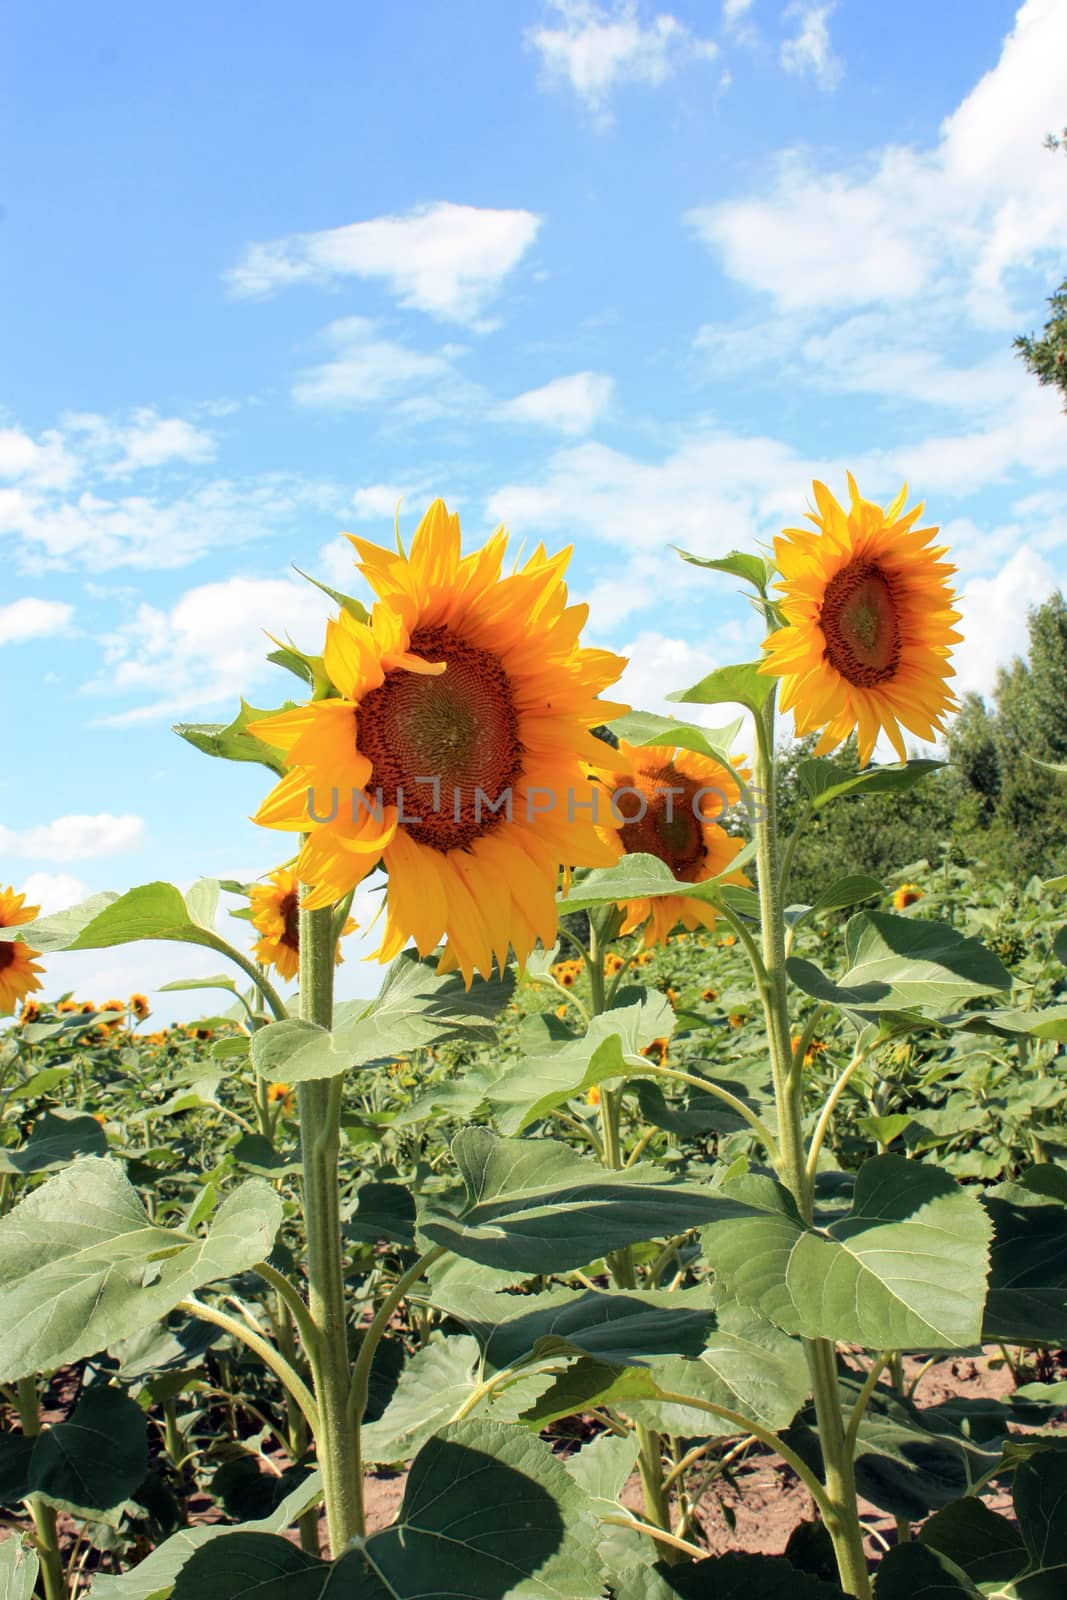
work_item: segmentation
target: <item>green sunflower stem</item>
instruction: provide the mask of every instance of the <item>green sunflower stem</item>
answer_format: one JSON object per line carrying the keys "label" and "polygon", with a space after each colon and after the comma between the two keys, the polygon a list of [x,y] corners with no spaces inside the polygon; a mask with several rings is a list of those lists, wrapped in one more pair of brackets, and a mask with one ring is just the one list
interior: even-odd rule
{"label": "green sunflower stem", "polygon": [[[786,972],[783,871],[779,856],[776,817],[776,778],[774,756],[776,694],[772,691],[756,718],[756,781],[759,803],[755,824],[763,964],[766,976],[763,997],[777,1108],[780,1179],[793,1195],[801,1215],[810,1222],[813,1211],[814,1172],[808,1173],[802,1122],[802,1054],[797,1060],[792,1049]],[[805,1339],[804,1344],[811,1380],[822,1456],[825,1503],[821,1509],[834,1549],[843,1590],[858,1600],[871,1600],[871,1588],[857,1501],[852,1443],[848,1435],[837,1375],[836,1347],[831,1340]]]}
{"label": "green sunflower stem", "polygon": [[[364,1534],[362,1506],[362,1469],[358,1433],[348,1427],[346,1416],[351,1379],[338,1186],[342,1078],[301,1082],[298,1093],[303,1171],[303,1196],[307,1243],[308,1307],[317,1335],[308,1351],[320,1424],[316,1439],[317,1457],[322,1474],[330,1547],[336,1558],[354,1536]],[[331,1027],[336,942],[331,907],[300,913],[300,1018],[327,1029]]]}
{"label": "green sunflower stem", "polygon": [[[67,1600],[68,1592],[58,1538],[56,1510],[37,1496],[31,1496],[28,1504],[34,1527],[34,1544],[40,1564],[45,1600]],[[26,1438],[34,1438],[41,1432],[36,1378],[30,1376],[17,1381],[17,1406],[23,1433]]]}
{"label": "green sunflower stem", "polygon": [[[635,1430],[639,1448],[638,1467],[644,1495],[646,1516],[653,1525],[667,1534],[671,1533],[670,1497],[664,1482],[661,1439],[655,1431],[643,1425],[637,1425]],[[617,931],[620,919],[614,910],[600,927],[595,916],[590,919],[589,976],[592,1015],[601,1014],[607,1008],[604,946]],[[623,1090],[603,1088],[601,1096],[603,1163],[616,1171],[624,1166],[620,1125]],[[610,1257],[608,1262],[612,1277],[617,1286],[624,1289],[636,1289],[637,1279],[631,1248],[627,1246]],[[663,1561],[672,1565],[681,1559],[680,1552],[665,1544],[662,1553]]]}

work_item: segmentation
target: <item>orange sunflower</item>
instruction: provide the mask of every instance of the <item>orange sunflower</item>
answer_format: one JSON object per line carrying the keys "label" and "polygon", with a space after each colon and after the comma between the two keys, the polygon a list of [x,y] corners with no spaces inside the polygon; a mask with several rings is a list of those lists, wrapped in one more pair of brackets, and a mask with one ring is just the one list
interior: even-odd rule
{"label": "orange sunflower", "polygon": [[[284,980],[293,979],[299,972],[299,904],[300,880],[292,870],[283,868],[270,874],[270,881],[266,884],[253,886],[249,892],[253,924],[261,936],[255,946],[254,953],[261,966],[274,968]],[[354,931],[357,925],[353,919],[348,918],[342,931],[342,938]],[[339,946],[336,953],[336,961],[339,965],[343,959]]]}
{"label": "orange sunflower", "polygon": [[509,946],[523,962],[538,940],[550,947],[557,927],[555,892],[559,865],[609,865],[615,853],[598,833],[590,810],[590,768],[603,766],[611,752],[589,732],[622,709],[596,698],[624,669],[622,657],[578,646],[588,608],[568,605],[563,576],[570,552],[548,556],[542,546],[507,575],[501,572],[508,536],[499,528],[480,550],[461,556],[459,520],[438,500],[428,509],[406,554],[353,538],[362,573],[378,597],[368,625],[344,611],[328,626],[323,665],[335,694],[252,724],[257,735],[283,753],[288,770],[254,819],[265,826],[307,834],[295,869],[312,891],[305,903],[312,907],[335,903],[382,861],[388,873],[385,931],[378,958],[389,961],[412,939],[423,956],[447,938],[442,969],[461,969],[466,981],[507,961]]}
{"label": "orange sunflower", "polygon": [[[17,1003],[26,995],[42,988],[40,979],[43,969],[34,959],[39,953],[20,939],[0,940],[0,1015],[12,1014]],[[10,888],[0,889],[0,928],[13,928],[33,921],[41,909],[36,906],[24,906],[25,897]]]}
{"label": "orange sunflower", "polygon": [[787,528],[775,542],[775,561],[783,579],[775,586],[785,593],[779,607],[787,623],[763,642],[768,655],[759,670],[782,678],[781,708],[793,711],[798,735],[821,729],[816,754],[830,751],[857,729],[861,765],[868,764],[880,731],[885,730],[901,761],[907,760],[902,728],[929,742],[944,729],[944,718],[957,704],[945,681],[954,674],[947,657],[960,636],[951,626],[960,619],[948,580],[957,569],[941,560],[945,547],[930,547],[937,528],[916,528],[922,504],[903,514],[907,485],[886,510],[862,498],[849,473],[850,506],[846,513],[822,482],[812,484],[819,513],[808,513],[817,530]]}
{"label": "orange sunflower", "polygon": [[[662,859],[681,884],[695,884],[723,874],[726,883],[745,885],[750,881],[741,871],[729,871],[731,862],[743,848],[744,840],[728,835],[716,820],[741,798],[737,772],[697,753],[665,745],[634,747],[620,740],[615,763],[611,805],[613,816],[621,821],[617,833],[604,836],[614,840],[617,855],[644,852]],[[644,946],[665,945],[671,931],[679,921],[690,931],[697,926],[714,927],[717,912],[710,904],[686,896],[681,888],[679,893],[624,902],[623,935],[644,926]]]}

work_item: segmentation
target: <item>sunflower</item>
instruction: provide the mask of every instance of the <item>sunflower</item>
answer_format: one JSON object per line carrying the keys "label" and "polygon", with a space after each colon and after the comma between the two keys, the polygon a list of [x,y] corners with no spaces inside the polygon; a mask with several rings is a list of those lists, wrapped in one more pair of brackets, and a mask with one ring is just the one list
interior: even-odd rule
{"label": "sunflower", "polygon": [[945,681],[954,674],[947,658],[960,637],[951,626],[960,619],[948,581],[955,568],[941,560],[946,549],[929,545],[938,529],[914,527],[923,510],[921,503],[903,515],[907,485],[886,510],[862,498],[849,473],[850,504],[847,514],[822,482],[813,485],[818,512],[808,514],[817,529],[786,529],[775,542],[775,560],[781,576],[783,626],[763,642],[768,655],[759,670],[782,678],[782,709],[792,710],[798,735],[821,729],[816,755],[831,750],[857,730],[861,766],[869,763],[878,734],[884,729],[901,761],[907,760],[902,729],[932,741],[957,703]]}
{"label": "sunflower", "polygon": [[41,1008],[37,1001],[28,998],[23,1001],[19,1016],[20,1023],[25,1025],[36,1023],[41,1017]]}
{"label": "sunflower", "polygon": [[577,643],[588,608],[568,605],[563,576],[570,552],[548,556],[540,546],[524,564],[502,575],[507,536],[501,528],[478,550],[461,557],[459,520],[438,499],[422,519],[407,555],[353,538],[360,570],[378,597],[368,625],[345,610],[328,625],[323,664],[334,694],[252,724],[257,735],[283,753],[288,771],[256,815],[262,825],[308,835],[295,866],[300,881],[312,886],[308,907],[334,904],[382,861],[388,873],[381,961],[391,960],[412,938],[423,956],[447,939],[441,970],[461,969],[466,981],[507,961],[509,945],[522,963],[538,941],[552,945],[557,923],[555,895],[559,864],[609,865],[616,854],[599,836],[588,808],[593,792],[588,769],[603,766],[610,749],[589,732],[622,709],[595,697],[621,675],[622,658]]}
{"label": "sunflower", "polygon": [[[282,978],[288,980],[294,978],[299,970],[299,906],[300,880],[291,869],[283,868],[270,874],[269,883],[252,887],[249,893],[253,924],[261,936],[253,950],[261,966],[275,968]],[[357,925],[353,919],[347,918],[341,937],[354,931]],[[343,959],[339,946],[336,952],[336,963],[340,964]]]}
{"label": "sunflower", "polygon": [[147,996],[137,991],[129,997],[128,1006],[130,1013],[140,1022],[145,1021],[150,1014],[149,1002]]}
{"label": "sunflower", "polygon": [[923,896],[923,892],[917,885],[906,883],[899,886],[893,894],[892,901],[894,908],[899,911],[903,910],[919,901]]}
{"label": "sunflower", "polygon": [[[12,1014],[16,1004],[28,994],[41,989],[40,975],[44,970],[34,959],[39,953],[20,939],[0,940],[0,1014]],[[35,906],[27,907],[24,903],[25,897],[10,888],[0,890],[0,928],[13,928],[33,921],[41,909]]]}
{"label": "sunflower", "polygon": [[[660,858],[682,884],[696,884],[724,873],[725,882],[744,885],[749,881],[740,871],[729,871],[731,862],[743,847],[743,839],[729,836],[715,820],[740,798],[737,772],[695,752],[664,745],[635,748],[620,740],[616,756],[611,804],[613,816],[621,821],[617,833],[603,834],[614,841],[617,854],[644,852]],[[678,921],[688,929],[715,925],[716,913],[713,906],[680,893],[624,902],[623,935],[643,926],[645,947],[663,944]]]}

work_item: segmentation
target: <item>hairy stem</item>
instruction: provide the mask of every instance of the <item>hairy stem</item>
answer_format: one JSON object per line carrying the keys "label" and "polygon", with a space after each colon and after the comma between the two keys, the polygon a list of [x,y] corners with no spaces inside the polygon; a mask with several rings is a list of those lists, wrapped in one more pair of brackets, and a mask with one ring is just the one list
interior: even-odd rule
{"label": "hairy stem", "polygon": [[[802,1129],[802,1059],[795,1063],[791,1039],[786,967],[783,874],[779,856],[776,821],[775,724],[775,691],[770,692],[757,719],[756,779],[761,801],[756,823],[758,886],[761,913],[762,957],[766,978],[764,1004],[778,1116],[779,1172],[804,1218],[810,1223],[813,1211],[814,1165],[810,1170]],[[858,1600],[870,1600],[871,1589],[858,1510],[851,1440],[847,1437],[837,1373],[835,1344],[828,1340],[805,1339],[804,1344],[812,1385],[824,1470],[820,1510],[833,1543],[843,1590]]]}
{"label": "hairy stem", "polygon": [[[365,1533],[362,1511],[362,1467],[358,1441],[346,1424],[351,1377],[338,1186],[342,1078],[301,1082],[298,1095],[303,1171],[303,1197],[307,1242],[308,1310],[318,1336],[308,1351],[320,1421],[315,1435],[332,1553],[336,1558],[354,1536]],[[300,1018],[326,1029],[331,1027],[336,942],[331,907],[310,911],[300,909]]]}
{"label": "hairy stem", "polygon": [[[56,1510],[37,1496],[31,1496],[27,1502],[35,1531],[35,1546],[40,1563],[45,1600],[65,1600],[68,1593],[58,1539]],[[17,1380],[17,1406],[24,1437],[35,1438],[41,1432],[36,1379],[32,1376]]]}

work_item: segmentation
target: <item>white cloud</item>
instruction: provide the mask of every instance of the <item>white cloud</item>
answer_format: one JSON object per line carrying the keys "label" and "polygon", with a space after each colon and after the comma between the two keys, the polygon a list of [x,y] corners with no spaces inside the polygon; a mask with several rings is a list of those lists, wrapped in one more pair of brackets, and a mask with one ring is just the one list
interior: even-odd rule
{"label": "white cloud", "polygon": [[211,480],[167,498],[151,495],[105,495],[90,487],[70,497],[18,489],[0,492],[0,541],[6,535],[14,540],[17,565],[27,573],[82,565],[97,573],[120,566],[157,570],[182,567],[213,550],[262,539],[265,534],[309,507],[335,511],[340,498],[330,485],[311,483],[280,474],[266,474],[249,481]]}
{"label": "white cloud", "polygon": [[964,315],[983,326],[1012,327],[1019,313],[1009,303],[1006,280],[1014,269],[1058,268],[1067,245],[1067,193],[1061,167],[1041,146],[1047,132],[1063,121],[1062,61],[1067,57],[1067,8],[1057,0],[1026,0],[997,62],[942,125],[939,142],[932,150],[890,145],[875,154],[867,170],[820,170],[796,150],[782,154],[773,186],[765,196],[727,201],[688,213],[688,220],[733,278],[772,296],[781,310],[791,313],[881,303],[897,307],[920,296],[937,297],[947,318]]}
{"label": "white cloud", "polygon": [[1030,609],[1041,604],[1059,583],[1049,563],[1035,551],[1024,547],[1016,551],[992,577],[975,578],[964,588],[959,607],[962,619],[957,629],[964,637],[952,656],[957,675],[951,686],[958,695],[972,690],[987,698],[994,686],[998,667],[1009,662],[1016,655],[1026,656],[1028,645],[1027,615]]}
{"label": "white cloud", "polygon": [[570,535],[586,533],[618,550],[663,551],[672,542],[696,553],[717,553],[739,544],[749,544],[799,494],[803,495],[811,476],[809,466],[787,445],[770,437],[740,437],[720,430],[693,435],[661,462],[643,462],[601,444],[587,443],[557,451],[541,484],[510,484],[493,493],[486,504],[490,521],[503,521],[526,536],[563,531]]}
{"label": "white cloud", "polygon": [[362,487],[354,492],[351,503],[356,519],[378,521],[386,519],[392,523],[398,504],[416,492],[412,487],[406,487],[395,484],[375,484]]}
{"label": "white cloud", "polygon": [[751,8],[753,0],[724,0],[722,11],[722,20],[724,28],[731,29],[737,27],[747,15]]}
{"label": "white cloud", "polygon": [[73,814],[18,832],[3,829],[3,845],[6,850],[23,858],[62,862],[92,859],[116,854],[137,847],[144,837],[144,823],[142,817],[132,814],[116,815],[101,813],[95,815]]}
{"label": "white cloud", "polygon": [[447,354],[421,354],[393,341],[375,336],[375,323],[363,317],[349,317],[330,323],[321,336],[336,352],[329,361],[306,370],[293,386],[292,395],[297,404],[313,407],[360,407],[379,403],[414,389],[424,389],[452,372]]}
{"label": "white cloud", "polygon": [[135,618],[105,640],[107,670],[84,688],[99,696],[134,695],[147,703],[100,718],[102,725],[124,726],[222,704],[228,708],[266,682],[276,702],[300,689],[295,679],[288,680],[265,656],[274,648],[268,634],[284,641],[288,637],[310,653],[321,653],[326,619],[334,609],[327,596],[308,583],[277,579],[233,578],[188,589],[168,612],[143,604]]}
{"label": "white cloud", "polygon": [[77,445],[105,477],[125,476],[172,462],[197,463],[211,459],[216,454],[216,442],[213,435],[178,417],[162,417],[152,406],[134,409],[126,422],[92,413],[70,413],[60,419],[64,433],[77,435]]}
{"label": "white cloud", "polygon": [[628,81],[658,86],[671,76],[685,59],[713,59],[719,52],[714,42],[693,36],[685,24],[669,13],[657,14],[646,27],[640,21],[635,0],[616,0],[606,8],[589,0],[548,0],[559,21],[557,26],[543,25],[526,30],[526,43],[540,54],[547,81],[569,83],[603,127],[611,121],[605,105],[615,87]]}
{"label": "white cloud", "polygon": [[19,892],[25,893],[27,905],[39,905],[41,915],[49,915],[55,912],[67,909],[87,898],[90,892],[85,884],[70,874],[62,873],[34,872],[22,881]]}
{"label": "white cloud", "polygon": [[73,607],[67,603],[31,597],[24,597],[5,606],[0,606],[0,645],[23,641],[31,638],[52,636],[63,631],[73,615]]}
{"label": "white cloud", "polygon": [[542,219],[527,210],[497,210],[437,201],[401,215],[386,216],[318,232],[295,234],[272,242],[251,244],[238,264],[225,275],[234,295],[262,299],[291,284],[328,284],[347,277],[382,278],[402,305],[461,322],[475,322],[536,237]]}
{"label": "white cloud", "polygon": [[68,453],[58,432],[49,429],[36,441],[17,426],[0,428],[0,479],[23,482],[42,488],[64,488],[71,482],[77,471],[76,463]]}
{"label": "white cloud", "polygon": [[587,434],[609,407],[613,391],[613,380],[608,375],[584,371],[572,375],[559,377],[540,387],[524,392],[501,406],[496,414],[505,420],[536,424],[570,435]]}
{"label": "white cloud", "polygon": [[787,7],[784,16],[798,18],[797,32],[793,37],[782,41],[780,49],[780,61],[786,71],[799,75],[810,74],[821,89],[829,91],[835,89],[843,74],[843,66],[832,50],[829,32],[828,19],[835,7],[834,0],[819,4],[806,4],[802,1]]}

